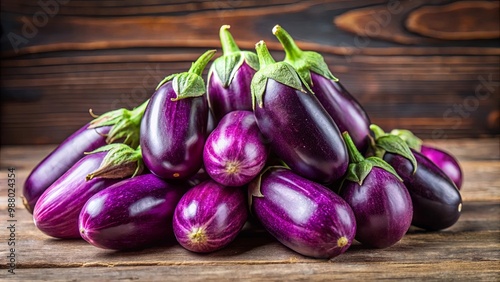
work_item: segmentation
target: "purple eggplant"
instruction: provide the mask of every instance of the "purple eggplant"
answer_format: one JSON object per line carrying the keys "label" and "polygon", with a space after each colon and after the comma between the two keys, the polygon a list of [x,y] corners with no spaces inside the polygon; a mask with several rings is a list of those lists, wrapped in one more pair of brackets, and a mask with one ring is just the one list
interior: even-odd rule
{"label": "purple eggplant", "polygon": [[324,186],[301,177],[287,169],[279,167],[268,167],[260,177],[249,185],[249,195],[251,210],[263,227],[279,241],[291,249],[303,255],[318,258],[332,258],[345,252],[353,242],[356,231],[356,224],[355,217],[351,208],[343,199]]}
{"label": "purple eggplant", "polygon": [[[127,145],[121,144],[112,144],[104,147],[93,153],[82,158],[47,189],[40,197],[35,207],[33,214],[33,219],[36,227],[44,233],[55,238],[80,238],[80,233],[78,227],[78,217],[81,210],[84,205],[89,198],[98,192],[118,182],[123,178],[138,173],[142,172],[142,167],[139,154],[134,150],[127,146],[130,149],[122,149]],[[106,152],[101,150],[109,150]]]}
{"label": "purple eggplant", "polygon": [[212,180],[208,180],[192,188],[182,197],[175,210],[173,221],[173,228],[175,236],[180,244],[185,248],[191,251],[204,253],[219,250],[234,240],[242,228],[246,221],[248,213],[245,194],[242,187],[230,187],[224,186]]}
{"label": "purple eggplant", "polygon": [[186,188],[179,184],[171,184],[151,174],[146,174],[123,180],[93,195],[85,204],[80,212],[78,224],[82,238],[96,247],[118,250],[143,248],[169,239],[173,239],[172,220],[176,205],[184,193]]}
{"label": "purple eggplant", "polygon": [[273,33],[280,41],[286,53],[284,61],[292,65],[304,81],[309,84],[313,92],[328,113],[333,119],[341,132],[348,131],[358,150],[364,153],[368,148],[370,144],[370,131],[369,126],[371,123],[367,114],[359,103],[332,74],[329,69],[323,58],[319,53],[311,51],[304,51],[299,48],[289,34],[281,27],[281,26],[277,25],[273,28]]}
{"label": "purple eggplant", "polygon": [[390,134],[398,136],[402,139],[407,143],[409,147],[420,153],[428,158],[435,164],[455,183],[456,187],[460,190],[462,186],[463,180],[463,174],[462,170],[458,161],[454,156],[447,152],[443,150],[433,147],[427,145],[423,145],[423,141],[412,133],[411,131],[403,129],[395,129],[390,132]]}
{"label": "purple eggplant", "polygon": [[256,123],[253,112],[236,110],[225,115],[216,128],[210,135],[205,144],[203,157],[206,170],[212,179],[223,185],[230,186],[241,186],[250,182],[261,171],[265,164],[268,152],[267,147],[262,141],[259,129]]}
{"label": "purple eggplant", "polygon": [[334,182],[343,176],[348,166],[348,155],[338,127],[314,95],[309,91],[304,90],[304,85],[297,73],[290,64],[283,62],[276,63],[270,54],[264,42],[257,43],[256,48],[261,68],[252,79],[252,92],[254,104],[254,112],[259,129],[270,144],[272,151],[286,163],[295,173],[314,181],[325,184]]}
{"label": "purple eggplant", "polygon": [[220,121],[225,114],[235,110],[252,110],[252,99],[250,87],[252,78],[258,69],[258,59],[255,53],[240,50],[229,31],[230,25],[223,25],[220,29],[220,38],[223,51],[223,55],[214,61],[209,71],[207,82],[207,97],[209,106],[216,120]]}
{"label": "purple eggplant", "polygon": [[412,202],[409,193],[401,179],[390,165],[381,159],[374,156],[365,159],[358,150],[347,132],[343,132],[350,157],[351,162],[345,179],[340,189],[340,195],[351,207],[356,218],[356,222],[357,230],[355,239],[367,246],[378,248],[385,248],[393,245],[402,239],[410,227],[412,221],[413,211]]}
{"label": "purple eggplant", "polygon": [[205,144],[208,119],[208,107],[205,94],[205,84],[201,76],[205,67],[216,51],[212,50],[204,53],[191,67],[188,72],[170,75],[160,82],[156,91],[151,98],[142,120],[140,132],[140,141],[145,165],[153,174],[166,179],[187,179],[197,173],[202,165],[203,148]]}

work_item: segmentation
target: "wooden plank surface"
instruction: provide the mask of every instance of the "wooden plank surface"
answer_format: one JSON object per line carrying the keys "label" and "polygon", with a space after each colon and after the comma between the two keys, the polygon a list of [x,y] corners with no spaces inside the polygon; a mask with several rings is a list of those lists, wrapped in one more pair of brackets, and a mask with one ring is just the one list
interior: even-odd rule
{"label": "wooden plank surface", "polygon": [[[465,175],[465,182],[462,192],[464,203],[462,215],[454,226],[439,232],[428,232],[412,227],[402,241],[387,249],[367,249],[356,242],[346,253],[331,260],[321,260],[304,257],[284,247],[258,225],[247,224],[235,241],[222,250],[209,254],[197,254],[189,252],[174,242],[167,242],[155,247],[133,252],[120,252],[98,249],[81,240],[59,240],[50,238],[36,229],[32,222],[31,215],[19,205],[16,212],[16,251],[17,267],[15,276],[9,276],[4,258],[0,267],[0,280],[6,279],[18,281],[130,281],[134,280],[145,281],[231,281],[242,279],[250,281],[305,281],[316,280],[329,281],[337,279],[359,281],[381,279],[432,280],[443,280],[491,281],[500,279],[500,148],[499,138],[488,139],[428,140],[424,142],[446,149],[458,157],[463,167]],[[51,150],[54,146],[1,146],[0,151],[0,191],[1,201],[0,211],[2,226],[6,225],[7,215],[6,206],[7,168],[16,167],[17,196],[26,177],[33,166]],[[7,242],[9,231],[2,227],[0,242]],[[0,257],[5,258],[9,253],[6,243],[0,250]],[[21,205],[19,198],[16,204]]]}

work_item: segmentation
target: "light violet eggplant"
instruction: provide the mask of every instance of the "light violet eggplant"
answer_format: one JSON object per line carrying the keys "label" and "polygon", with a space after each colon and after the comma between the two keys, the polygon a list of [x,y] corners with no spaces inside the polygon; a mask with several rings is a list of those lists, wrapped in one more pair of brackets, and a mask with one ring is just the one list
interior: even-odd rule
{"label": "light violet eggplant", "polygon": [[208,138],[205,144],[203,157],[204,161],[205,169],[212,179],[223,185],[230,186],[241,186],[250,182],[253,178],[259,174],[266,162],[268,151],[267,147],[262,140],[261,134],[255,120],[253,112],[236,110],[225,115]]}

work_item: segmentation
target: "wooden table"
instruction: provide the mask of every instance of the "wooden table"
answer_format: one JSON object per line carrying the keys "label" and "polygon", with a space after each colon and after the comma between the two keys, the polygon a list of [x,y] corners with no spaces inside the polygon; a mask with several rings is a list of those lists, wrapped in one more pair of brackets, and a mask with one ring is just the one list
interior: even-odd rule
{"label": "wooden table", "polygon": [[[2,261],[0,279],[14,279],[22,281],[45,280],[49,281],[66,280],[126,280],[159,281],[173,280],[182,281],[228,280],[243,279],[251,281],[316,280],[332,280],[415,279],[421,280],[438,279],[471,281],[500,279],[500,166],[499,139],[461,139],[428,141],[438,146],[447,149],[458,157],[466,174],[463,190],[464,209],[460,220],[451,228],[438,232],[425,232],[413,227],[398,244],[386,249],[366,249],[356,242],[345,254],[330,260],[311,259],[300,255],[284,247],[263,230],[248,225],[235,241],[223,250],[214,253],[201,255],[192,253],[175,244],[168,244],[135,252],[118,252],[98,249],[81,240],[59,240],[48,238],[34,227],[31,216],[23,207],[19,198],[24,180],[33,166],[52,150],[54,146],[9,146],[1,148],[1,207],[0,256]],[[7,227],[7,170],[10,166],[16,168],[17,207],[15,215],[16,264],[15,275],[8,274],[6,258],[10,253],[7,244],[10,233]]]}

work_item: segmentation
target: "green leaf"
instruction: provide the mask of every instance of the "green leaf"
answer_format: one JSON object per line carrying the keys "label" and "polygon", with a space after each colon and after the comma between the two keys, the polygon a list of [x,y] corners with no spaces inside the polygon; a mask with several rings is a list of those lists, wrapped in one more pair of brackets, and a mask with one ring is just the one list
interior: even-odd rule
{"label": "green leaf", "polygon": [[136,150],[124,144],[110,144],[85,154],[90,154],[107,151],[107,153],[100,166],[97,170],[87,175],[86,179],[87,181],[97,177],[113,179],[129,177],[130,176],[134,177],[134,176],[143,171],[144,167],[140,145]]}
{"label": "green leaf", "polygon": [[244,58],[244,60],[250,67],[256,71],[260,70],[259,69],[259,62],[258,57],[255,53],[247,51],[242,51],[241,53]]}
{"label": "green leaf", "polygon": [[172,74],[166,77],[159,83],[155,89],[156,90],[157,90],[163,85],[174,78],[177,74]]}
{"label": "green leaf", "polygon": [[398,136],[399,137],[406,142],[407,145],[411,148],[419,152],[421,151],[422,141],[422,140],[415,135],[409,130],[403,129],[394,129],[389,133],[392,135]]}
{"label": "green leaf", "polygon": [[179,74],[175,76],[172,82],[172,86],[177,96],[171,99],[172,101],[176,101],[181,99],[198,97],[203,95],[206,90],[204,81],[202,77],[193,73],[185,72]]}
{"label": "green leaf", "polygon": [[376,139],[376,145],[381,148],[388,152],[400,155],[407,159],[412,163],[413,167],[413,173],[415,173],[417,168],[417,163],[415,158],[413,154],[408,146],[400,137],[393,135],[385,135]]}
{"label": "green leaf", "polygon": [[371,163],[371,165],[383,169],[392,174],[396,177],[402,182],[403,182],[403,180],[397,173],[391,165],[390,165],[382,159],[378,157],[373,156],[366,159],[365,161]]}
{"label": "green leaf", "polygon": [[236,72],[244,61],[243,55],[242,57],[240,53],[231,53],[228,55],[224,55],[216,59],[212,65],[211,69],[217,75],[221,82],[224,88],[228,87],[234,77]]}

